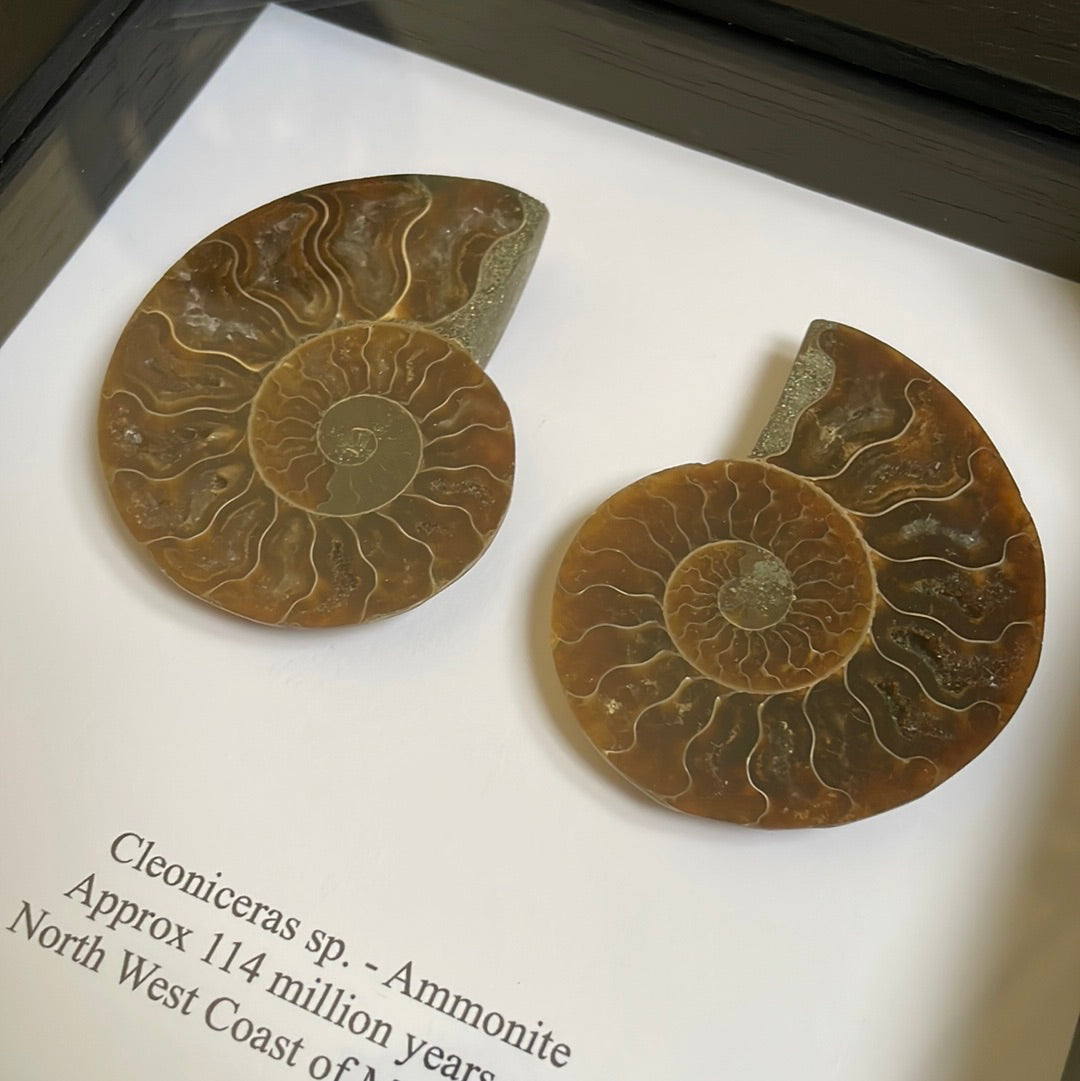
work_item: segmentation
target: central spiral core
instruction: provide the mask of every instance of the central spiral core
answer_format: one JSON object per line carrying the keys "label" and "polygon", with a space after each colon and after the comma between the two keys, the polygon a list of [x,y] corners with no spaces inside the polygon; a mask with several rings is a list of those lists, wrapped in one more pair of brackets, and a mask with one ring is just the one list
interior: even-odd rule
{"label": "central spiral core", "polygon": [[[737,561],[737,572],[718,591],[717,600],[721,612],[730,623],[743,629],[756,630],[772,626],[780,622],[787,613],[795,596],[794,585],[790,574],[782,562],[770,552],[755,545],[737,541],[732,541],[713,546],[739,550],[730,553]],[[699,555],[702,549],[692,555]]]}
{"label": "central spiral core", "polygon": [[702,674],[733,690],[767,694],[807,687],[841,667],[861,644],[874,610],[875,587],[872,566],[852,521],[826,494],[804,480],[766,463],[750,461],[688,468],[685,475],[673,470],[662,494],[672,506],[701,499],[696,493],[712,493],[708,511],[712,536],[683,555],[669,575],[663,597],[664,625],[676,650]]}
{"label": "central spiral core", "polygon": [[[369,460],[377,451],[379,444],[378,434],[370,428],[351,424],[350,417],[342,420],[335,418],[331,420],[329,412],[320,424],[318,435],[319,446],[328,459],[340,465],[359,465]],[[351,402],[338,403],[343,406],[351,406]]]}
{"label": "central spiral core", "polygon": [[[371,381],[380,377],[381,338],[388,338],[387,345],[400,350],[409,333],[393,327],[357,326],[334,330],[301,344],[281,360],[268,375],[255,396],[250,426],[252,455],[265,480],[278,495],[299,508],[341,518],[362,514],[385,506],[409,487],[423,463],[423,439],[416,419],[403,403],[385,393],[368,392]],[[378,384],[393,389],[392,369]]]}

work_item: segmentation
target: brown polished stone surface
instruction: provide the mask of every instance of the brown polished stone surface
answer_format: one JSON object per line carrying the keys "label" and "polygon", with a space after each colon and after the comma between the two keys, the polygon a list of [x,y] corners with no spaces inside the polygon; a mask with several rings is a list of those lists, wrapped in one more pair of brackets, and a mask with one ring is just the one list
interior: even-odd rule
{"label": "brown polished stone surface", "polygon": [[513,310],[543,236],[547,213],[536,200],[496,183],[437,176],[391,176],[331,184],[296,193],[247,213],[200,242],[169,270],[141,303],[117,344],[102,390],[98,429],[101,459],[113,500],[126,527],[174,582],[205,601],[248,619],[276,625],[329,626],[366,621],[413,607],[461,575],[487,547],[505,514],[514,476],[514,441],[509,411],[483,369]]}
{"label": "brown polished stone surface", "polygon": [[899,352],[853,328],[818,321],[811,327],[780,402],[750,459],[670,468],[628,486],[601,505],[573,539],[560,570],[553,603],[554,660],[570,704],[589,739],[616,769],[648,795],[680,811],[744,824],[778,828],[838,824],[876,814],[925,794],[978,755],[1011,718],[1036,670],[1041,644],[1045,595],[1042,553],[1035,529],[1007,467],[976,420],[944,386]]}

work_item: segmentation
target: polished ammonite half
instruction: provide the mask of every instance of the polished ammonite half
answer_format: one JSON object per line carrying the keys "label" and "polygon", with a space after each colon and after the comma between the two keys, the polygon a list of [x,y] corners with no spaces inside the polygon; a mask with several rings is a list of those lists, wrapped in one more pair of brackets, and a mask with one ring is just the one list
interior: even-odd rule
{"label": "polished ammonite half", "polygon": [[266,624],[326,626],[360,622],[410,608],[448,584],[471,566],[492,539],[509,502],[514,468],[514,441],[509,411],[483,368],[510,317],[541,243],[547,216],[542,204],[515,190],[485,181],[433,176],[390,176],[330,184],[289,195],[240,217],[199,243],[171,268],[144,299],[121,336],[104,381],[99,418],[99,447],[108,485],[124,524],[174,583],[215,606]]}
{"label": "polished ammonite half", "polygon": [[764,827],[831,825],[873,815],[924,794],[974,758],[1009,721],[1034,674],[1040,652],[1044,606],[1043,560],[1036,531],[1006,466],[979,424],[945,387],[899,352],[853,328],[818,321],[812,325],[775,413],[749,459],[680,466],[647,477],[610,497],[582,526],[563,559],[553,600],[554,660],[569,701],[588,738],[622,774],[652,797],[680,811]]}

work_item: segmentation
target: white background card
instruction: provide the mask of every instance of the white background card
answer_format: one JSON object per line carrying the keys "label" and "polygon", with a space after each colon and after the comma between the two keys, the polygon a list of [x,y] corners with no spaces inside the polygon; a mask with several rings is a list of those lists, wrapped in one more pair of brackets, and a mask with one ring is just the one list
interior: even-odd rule
{"label": "white background card", "polygon": [[[4,1076],[23,1081],[78,1077],[86,1081],[358,1077],[380,1081],[782,1081],[1057,1081],[1080,1002],[1080,788],[1076,464],[1080,457],[1080,287],[725,162],[480,79],[291,12],[268,9],[0,351],[3,547],[0,982]],[[1013,472],[1044,540],[1049,601],[1042,664],[1022,707],[997,741],[965,771],[915,804],[838,830],[768,833],[682,817],[635,794],[591,749],[570,716],[551,665],[547,622],[556,566],[581,519],[617,488],[668,465],[747,455],[776,398],[807,323],[818,316],[855,325],[903,351],[950,387],[983,424]],[[405,171],[501,180],[546,202],[552,224],[520,306],[487,369],[512,409],[518,471],[509,513],[491,548],[464,578],[414,611],[373,625],[327,632],[269,630],[188,599],[147,563],[116,521],[98,469],[94,431],[98,391],[115,340],[143,294],[183,251],[230,218],[286,192],[337,179]],[[416,997],[423,979],[536,1033],[530,1053],[458,1021]],[[167,883],[173,864],[252,901],[227,910]],[[329,1019],[270,992],[277,973],[328,994]],[[111,930],[107,892],[155,915]],[[161,968],[138,987],[120,981],[126,956]],[[87,942],[60,950],[49,926]]]}

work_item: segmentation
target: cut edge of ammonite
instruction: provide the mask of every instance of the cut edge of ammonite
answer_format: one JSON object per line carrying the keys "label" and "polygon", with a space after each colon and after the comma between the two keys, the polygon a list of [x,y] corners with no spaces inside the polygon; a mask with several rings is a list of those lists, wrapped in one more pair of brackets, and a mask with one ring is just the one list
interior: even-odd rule
{"label": "cut edge of ammonite", "polygon": [[98,427],[100,456],[112,499],[127,529],[173,582],[203,601],[246,619],[275,626],[335,626],[369,621],[414,607],[467,571],[489,545],[507,510],[514,472],[514,442],[509,410],[483,368],[499,340],[528,277],[546,228],[547,210],[535,199],[498,183],[442,176],[398,175],[332,183],[290,194],[240,216],[195,245],[150,290],[122,333],[103,384]]}
{"label": "cut edge of ammonite", "polygon": [[627,780],[654,799],[681,812],[773,829],[833,825],[872,816],[921,796],[971,761],[998,734],[1018,707],[1039,663],[1045,598],[1042,553],[1033,523],[998,452],[973,416],[941,383],[894,349],[853,328],[818,320],[812,324],[779,401],[749,459],[663,469],[615,493],[585,521],[563,557],[553,600],[553,656],[569,705],[591,743]]}

